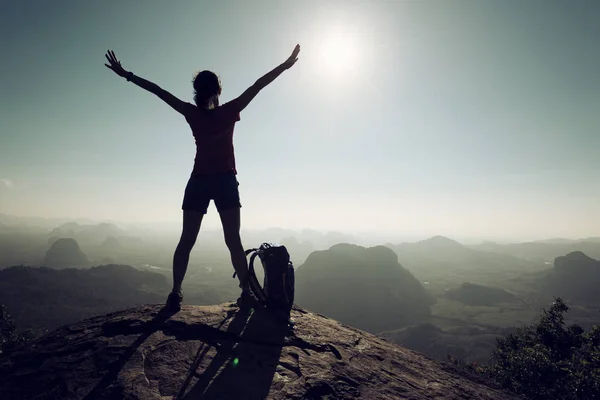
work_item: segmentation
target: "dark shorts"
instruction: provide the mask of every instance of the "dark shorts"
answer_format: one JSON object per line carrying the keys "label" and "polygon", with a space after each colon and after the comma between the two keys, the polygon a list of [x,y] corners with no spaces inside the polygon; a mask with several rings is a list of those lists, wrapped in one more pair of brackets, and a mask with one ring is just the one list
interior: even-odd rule
{"label": "dark shorts", "polygon": [[183,210],[189,210],[198,211],[206,214],[211,198],[214,202],[216,207],[219,212],[229,209],[241,207],[238,188],[239,184],[234,173],[232,172],[210,176],[191,176],[186,187],[182,207]]}

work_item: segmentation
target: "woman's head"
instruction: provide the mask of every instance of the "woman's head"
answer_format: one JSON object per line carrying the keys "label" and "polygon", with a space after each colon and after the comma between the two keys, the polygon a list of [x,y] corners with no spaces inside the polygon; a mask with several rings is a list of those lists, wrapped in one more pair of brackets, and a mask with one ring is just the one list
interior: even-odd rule
{"label": "woman's head", "polygon": [[193,80],[194,96],[194,100],[197,106],[201,108],[212,108],[219,105],[219,96],[221,93],[221,83],[219,77],[212,71],[205,70],[198,73]]}

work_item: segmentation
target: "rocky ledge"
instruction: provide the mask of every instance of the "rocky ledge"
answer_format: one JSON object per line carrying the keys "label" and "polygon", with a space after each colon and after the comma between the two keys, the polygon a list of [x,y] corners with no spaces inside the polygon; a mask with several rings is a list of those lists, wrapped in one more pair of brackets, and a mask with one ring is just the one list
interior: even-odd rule
{"label": "rocky ledge", "polygon": [[0,359],[0,396],[3,400],[22,399],[261,399],[508,399],[516,398],[507,393],[453,372],[449,367],[415,352],[393,344],[377,336],[346,326],[326,317],[295,307],[291,313],[296,326],[292,330],[263,310],[243,312],[232,305],[225,304],[212,306],[185,306],[175,315],[166,314],[161,305],[148,305],[82,321],[73,325],[63,327],[37,340],[32,346],[15,351]]}

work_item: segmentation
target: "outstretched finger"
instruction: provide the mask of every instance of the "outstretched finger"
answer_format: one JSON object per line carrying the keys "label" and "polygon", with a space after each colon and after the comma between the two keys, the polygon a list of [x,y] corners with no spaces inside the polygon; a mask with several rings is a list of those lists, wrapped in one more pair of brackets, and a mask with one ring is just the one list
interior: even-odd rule
{"label": "outstretched finger", "polygon": [[115,62],[118,62],[118,60],[114,52],[115,51],[110,50],[113,58]]}
{"label": "outstretched finger", "polygon": [[107,54],[105,54],[105,56],[108,61],[112,66],[113,62],[109,55]]}

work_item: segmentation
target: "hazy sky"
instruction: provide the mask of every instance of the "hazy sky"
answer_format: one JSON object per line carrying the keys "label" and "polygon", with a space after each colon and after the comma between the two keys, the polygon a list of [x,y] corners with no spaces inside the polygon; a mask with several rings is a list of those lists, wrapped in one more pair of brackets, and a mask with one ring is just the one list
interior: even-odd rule
{"label": "hazy sky", "polygon": [[[234,132],[244,226],[380,231],[430,235],[504,237],[514,238],[600,235],[600,77],[600,2],[539,0],[457,1],[172,1],[56,1],[3,0],[0,15],[1,52],[0,75],[0,212],[17,215],[76,217],[131,221],[179,221],[182,195],[193,164],[194,140],[184,119],[155,96],[118,77],[104,66],[106,49],[113,49],[126,68],[191,102],[193,73],[206,68],[218,72],[223,82],[222,102],[233,98],[287,57],[297,42],[303,47],[297,64],[267,88],[243,112]],[[212,228],[219,224],[213,204],[205,221]]]}

